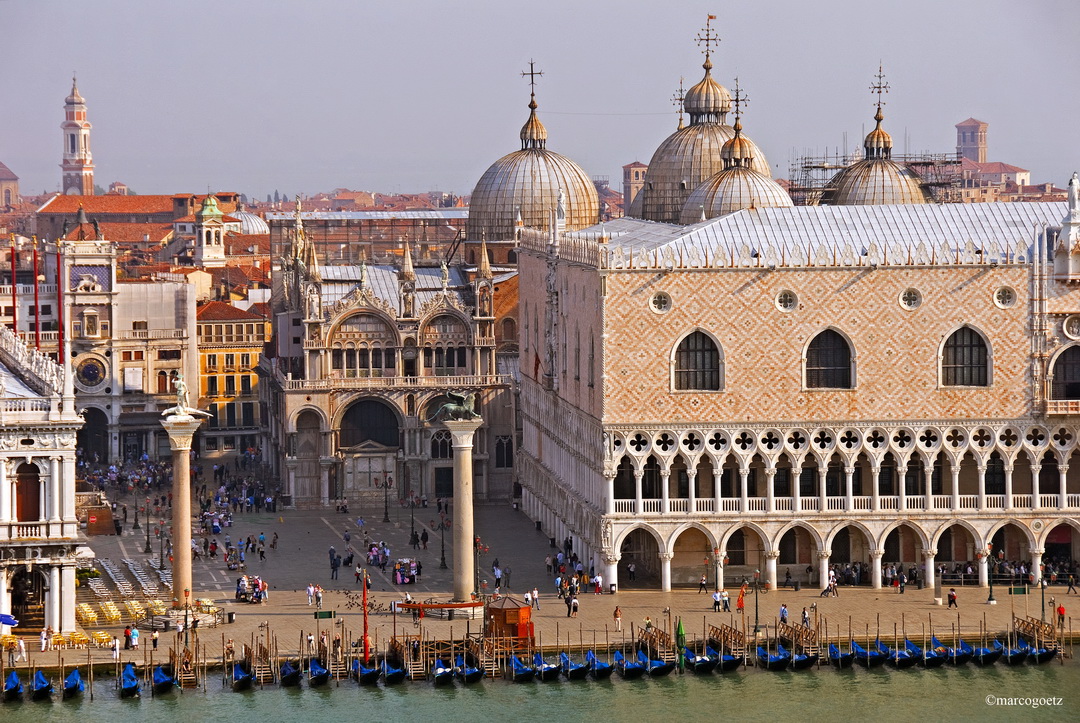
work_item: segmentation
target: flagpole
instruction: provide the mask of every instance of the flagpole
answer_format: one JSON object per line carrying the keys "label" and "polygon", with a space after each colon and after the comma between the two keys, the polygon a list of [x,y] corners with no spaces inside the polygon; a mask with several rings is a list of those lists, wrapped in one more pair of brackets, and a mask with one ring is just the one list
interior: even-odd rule
{"label": "flagpole", "polygon": [[18,322],[18,306],[16,280],[17,263],[16,258],[16,253],[15,234],[11,232],[10,236],[11,286],[12,308],[12,326],[16,336],[19,337]]}
{"label": "flagpole", "polygon": [[37,238],[35,234],[33,238],[32,254],[33,264],[34,290],[34,305],[35,327],[35,349],[40,351],[40,335],[41,331],[40,320],[39,288],[38,269],[38,251]]}

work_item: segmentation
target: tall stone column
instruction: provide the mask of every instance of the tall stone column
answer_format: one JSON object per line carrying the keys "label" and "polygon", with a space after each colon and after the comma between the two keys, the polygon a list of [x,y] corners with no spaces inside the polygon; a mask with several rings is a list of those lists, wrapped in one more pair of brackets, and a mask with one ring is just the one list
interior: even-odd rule
{"label": "tall stone column", "polygon": [[453,600],[457,602],[469,601],[475,585],[473,497],[473,475],[472,458],[474,433],[484,423],[480,418],[465,420],[450,420],[443,423],[451,434],[454,458],[453,541],[454,567]]}
{"label": "tall stone column", "polygon": [[661,590],[668,593],[671,589],[671,562],[675,553],[667,552],[660,552],[659,557],[661,564]]}
{"label": "tall stone column", "polygon": [[831,548],[817,551],[819,566],[819,585],[820,589],[824,589],[828,587],[829,579],[829,566],[831,554]]}
{"label": "tall stone column", "polygon": [[873,589],[880,589],[882,586],[882,559],[885,552],[883,549],[875,549],[870,551],[872,568],[871,575],[871,585]]}
{"label": "tall stone column", "polygon": [[184,604],[184,591],[192,588],[190,468],[190,452],[193,435],[203,420],[185,413],[171,415],[161,422],[168,434],[172,452],[173,486],[172,524],[173,528],[173,608],[182,608]]}
{"label": "tall stone column", "polygon": [[926,586],[931,589],[935,587],[936,573],[935,569],[937,548],[923,548],[924,568],[924,581]]}
{"label": "tall stone column", "polygon": [[766,566],[765,577],[771,589],[777,590],[777,566],[778,558],[780,554],[778,550],[770,550],[765,552]]}

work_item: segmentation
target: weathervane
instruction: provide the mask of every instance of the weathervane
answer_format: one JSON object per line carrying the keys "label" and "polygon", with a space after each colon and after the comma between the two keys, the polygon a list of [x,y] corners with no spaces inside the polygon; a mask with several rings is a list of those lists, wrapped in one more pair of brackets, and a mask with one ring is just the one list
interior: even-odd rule
{"label": "weathervane", "polygon": [[707,19],[706,28],[702,29],[703,35],[699,34],[695,39],[699,47],[703,42],[705,46],[705,52],[706,60],[708,62],[712,44],[719,45],[720,39],[711,28],[711,20],[716,19],[716,15],[708,14]]}
{"label": "weathervane", "polygon": [[734,110],[737,123],[741,116],[741,105],[749,102],[749,98],[741,90],[738,77],[735,77],[735,83],[734,92],[732,95],[732,101],[734,105]]}
{"label": "weathervane", "polygon": [[870,90],[878,95],[877,105],[878,111],[885,104],[881,97],[883,93],[888,93],[890,87],[888,83],[883,81],[885,77],[883,73],[881,64],[879,64],[879,70],[875,78],[877,82],[870,86]]}
{"label": "weathervane", "polygon": [[675,105],[677,109],[679,121],[678,126],[679,129],[683,128],[683,119],[685,95],[684,84],[684,78],[680,76],[680,84],[676,92],[672,97],[673,106]]}
{"label": "weathervane", "polygon": [[521,76],[523,77],[527,75],[530,77],[530,90],[531,96],[535,97],[535,80],[537,76],[542,76],[544,71],[535,71],[534,66],[534,62],[531,58],[529,62],[530,70],[528,71],[522,71]]}

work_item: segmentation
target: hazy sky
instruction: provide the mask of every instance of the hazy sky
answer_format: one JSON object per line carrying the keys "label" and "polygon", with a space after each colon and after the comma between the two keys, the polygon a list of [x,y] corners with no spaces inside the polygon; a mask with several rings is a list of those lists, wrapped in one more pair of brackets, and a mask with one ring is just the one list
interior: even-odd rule
{"label": "hazy sky", "polygon": [[702,77],[702,56],[694,40],[710,12],[722,42],[714,53],[714,78],[730,88],[736,75],[750,99],[743,125],[774,165],[774,176],[785,177],[795,155],[844,147],[856,148],[873,125],[873,98],[868,89],[881,61],[891,88],[884,113],[897,150],[953,152],[956,123],[972,116],[989,123],[989,158],[1029,168],[1034,182],[1064,183],[1080,165],[1080,2],[1059,0],[665,0],[440,0],[251,0],[160,2],[141,0],[0,0],[0,25],[5,31],[4,71],[0,76],[0,159],[20,177],[24,193],[59,190],[63,104],[74,70],[88,105],[97,184],[123,181],[140,194],[232,190],[262,197],[274,191],[308,193],[342,187],[403,193],[435,189],[467,194],[490,163],[521,146],[517,135],[527,116],[528,84],[520,75],[532,57],[544,74],[536,86],[540,116],[549,131],[548,146],[619,187],[623,163],[646,161],[677,124],[671,99],[682,75],[688,88]]}

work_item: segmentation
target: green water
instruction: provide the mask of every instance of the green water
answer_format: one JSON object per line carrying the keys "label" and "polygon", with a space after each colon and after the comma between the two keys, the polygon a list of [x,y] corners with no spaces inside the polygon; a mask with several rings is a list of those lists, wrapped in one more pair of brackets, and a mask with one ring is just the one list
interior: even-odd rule
{"label": "green water", "polygon": [[[625,681],[615,675],[610,681],[515,684],[505,680],[490,680],[468,687],[434,688],[429,682],[408,682],[389,689],[360,687],[350,680],[322,689],[280,689],[273,685],[240,694],[222,687],[220,678],[211,677],[207,689],[156,698],[120,700],[108,681],[97,681],[94,700],[42,703],[2,704],[0,718],[5,723],[69,721],[84,723],[92,721],[233,721],[237,723],[287,721],[330,723],[341,721],[427,721],[434,723],[498,720],[555,722],[585,720],[595,721],[718,720],[735,716],[761,720],[971,720],[1080,720],[1080,667],[1072,660],[1064,665],[976,668],[972,666],[931,670],[892,671],[888,669],[837,671],[827,668],[800,672],[772,673],[756,669],[704,676],[671,674],[668,678]],[[987,695],[1007,697],[1062,697],[1063,706],[1030,707],[987,705]]]}

